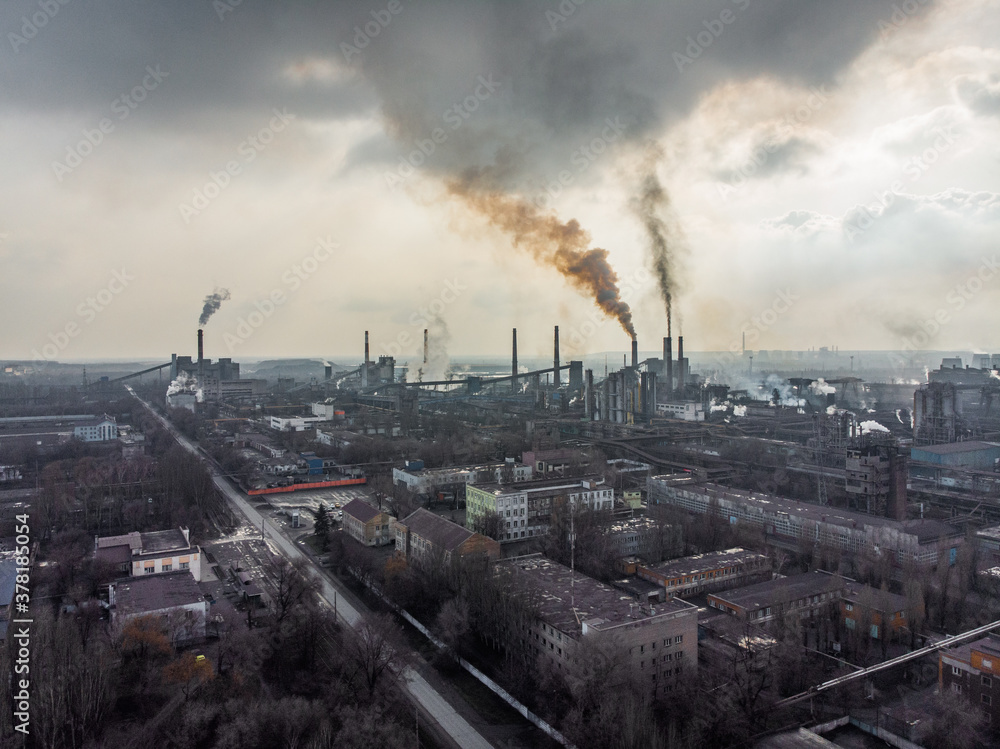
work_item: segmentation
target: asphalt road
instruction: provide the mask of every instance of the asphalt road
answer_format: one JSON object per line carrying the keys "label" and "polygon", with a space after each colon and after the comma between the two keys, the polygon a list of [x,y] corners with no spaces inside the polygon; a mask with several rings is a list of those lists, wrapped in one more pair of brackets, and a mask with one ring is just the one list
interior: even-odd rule
{"label": "asphalt road", "polygon": [[[492,745],[461,716],[421,675],[411,668],[407,668],[403,674],[404,682],[412,700],[424,711],[457,746],[463,749],[492,749]],[[315,568],[315,562],[252,507],[239,491],[235,489],[212,462],[208,460],[198,447],[189,440],[129,388],[126,389],[149,410],[177,440],[184,448],[205,461],[216,486],[227,500],[244,515],[255,528],[263,528],[265,534],[282,552],[290,560],[304,559]],[[336,601],[336,615],[354,628],[365,617],[373,613],[366,609],[360,610],[350,603],[342,591],[317,569],[317,578],[320,582],[320,596],[332,610]]]}

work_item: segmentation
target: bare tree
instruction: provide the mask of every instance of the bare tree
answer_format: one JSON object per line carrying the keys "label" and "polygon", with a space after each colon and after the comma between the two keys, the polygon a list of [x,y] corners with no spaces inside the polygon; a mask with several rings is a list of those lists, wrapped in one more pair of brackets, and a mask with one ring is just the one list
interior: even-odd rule
{"label": "bare tree", "polygon": [[361,680],[367,691],[369,699],[373,697],[377,688],[385,676],[398,674],[407,664],[406,649],[399,646],[401,634],[391,615],[377,614],[366,618],[356,629],[345,633],[345,648],[350,662],[354,668],[354,672]]}
{"label": "bare tree", "polygon": [[276,622],[280,624],[295,608],[317,593],[318,583],[304,560],[291,562],[282,556],[273,556],[265,565],[265,571],[274,586],[272,601]]}

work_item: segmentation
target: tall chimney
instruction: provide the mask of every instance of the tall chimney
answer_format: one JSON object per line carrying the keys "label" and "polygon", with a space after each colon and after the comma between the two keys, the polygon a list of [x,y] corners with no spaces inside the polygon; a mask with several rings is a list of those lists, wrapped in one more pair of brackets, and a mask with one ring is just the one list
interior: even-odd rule
{"label": "tall chimney", "polygon": [[664,337],[664,350],[663,357],[665,365],[666,389],[668,396],[672,394],[673,390],[673,380],[672,337]]}
{"label": "tall chimney", "polygon": [[199,363],[203,361],[204,356],[203,339],[203,330],[198,328],[197,335],[197,359]]}
{"label": "tall chimney", "polygon": [[369,333],[366,329],[365,333],[364,356],[364,361],[365,365],[369,364],[370,360],[369,349]]}
{"label": "tall chimney", "polygon": [[517,332],[516,328],[513,328],[512,337],[512,368],[511,373],[513,378],[512,385],[516,387],[516,380],[518,371],[517,352]]}
{"label": "tall chimney", "polygon": [[678,390],[682,390],[684,388],[685,380],[685,363],[683,351],[683,336],[678,336],[678,365],[677,386]]}
{"label": "tall chimney", "polygon": [[428,338],[428,329],[424,329],[423,334],[423,364],[426,366],[428,362],[429,347]]}
{"label": "tall chimney", "polygon": [[561,384],[561,380],[559,367],[560,363],[559,354],[559,327],[557,324],[554,328],[554,378],[553,382],[557,389]]}
{"label": "tall chimney", "polygon": [[632,368],[638,368],[638,346],[637,339],[633,338],[631,342]]}

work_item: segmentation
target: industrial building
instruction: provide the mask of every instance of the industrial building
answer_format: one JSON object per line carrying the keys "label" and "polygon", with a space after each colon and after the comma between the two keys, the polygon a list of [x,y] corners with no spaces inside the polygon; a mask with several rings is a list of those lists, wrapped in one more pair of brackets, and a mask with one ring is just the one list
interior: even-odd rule
{"label": "industrial building", "polygon": [[93,419],[75,425],[73,431],[74,438],[87,442],[105,442],[117,440],[118,436],[118,427],[114,417],[104,414]]}
{"label": "industrial building", "polygon": [[609,545],[617,557],[637,557],[648,563],[656,563],[663,559],[675,557],[683,552],[683,532],[681,527],[664,523],[647,517],[637,517],[612,523],[607,530],[607,537]]}
{"label": "industrial building", "polygon": [[960,529],[942,522],[931,520],[898,521],[844,509],[798,502],[773,495],[748,492],[709,483],[700,484],[687,477],[659,476],[646,480],[650,503],[671,505],[698,514],[712,513],[730,523],[747,523],[763,529],[770,542],[797,550],[805,543],[811,546],[822,545],[851,554],[866,553],[874,555],[889,553],[899,565],[911,561],[920,565],[935,566],[943,553],[950,564],[955,562],[958,548],[964,541],[964,535]]}
{"label": "industrial building", "polygon": [[773,566],[765,555],[738,547],[722,551],[705,553],[676,559],[653,565],[639,565],[635,573],[639,578],[660,587],[660,599],[698,595],[705,592],[722,590],[771,579]]}
{"label": "industrial building", "polygon": [[905,455],[901,454],[894,441],[867,434],[857,443],[845,450],[845,489],[858,509],[862,509],[867,513],[900,520],[906,520],[907,482],[907,465]]}
{"label": "industrial building", "polygon": [[679,677],[689,680],[697,673],[697,607],[676,599],[654,605],[640,604],[622,592],[538,555],[530,555],[505,560],[497,564],[498,571],[509,573],[514,590],[533,590],[539,594],[536,619],[526,632],[511,631],[508,636],[521,639],[519,644],[539,659],[544,658],[559,670],[570,671],[576,667],[580,644],[591,638],[618,648],[634,682],[656,697],[672,690]]}
{"label": "industrial building", "polygon": [[506,462],[476,466],[459,466],[443,468],[429,469],[423,467],[423,461],[407,461],[404,468],[393,468],[393,483],[406,489],[417,496],[433,496],[440,492],[456,492],[460,489],[464,491],[465,486],[472,483],[487,482],[519,482],[531,480],[533,473],[532,466],[516,462],[509,458]]}
{"label": "industrial building", "polygon": [[956,443],[918,446],[911,447],[911,460],[935,466],[948,467],[958,467],[989,471],[995,471],[1000,460],[1000,444],[996,443],[979,441],[966,441]]}
{"label": "industrial building", "polygon": [[825,610],[838,605],[846,584],[842,578],[818,571],[778,578],[752,585],[708,594],[707,599],[709,608],[718,610],[742,620],[758,624],[790,616],[805,619],[820,616]]}
{"label": "industrial building", "polygon": [[572,509],[585,508],[594,511],[613,510],[613,490],[605,485],[603,477],[597,476],[587,476],[576,478],[533,480],[510,484],[489,483],[468,485],[466,489],[466,503],[467,521],[471,528],[484,521],[488,513],[496,513],[503,521],[503,537],[499,540],[504,543],[548,534],[553,512],[562,504]]}

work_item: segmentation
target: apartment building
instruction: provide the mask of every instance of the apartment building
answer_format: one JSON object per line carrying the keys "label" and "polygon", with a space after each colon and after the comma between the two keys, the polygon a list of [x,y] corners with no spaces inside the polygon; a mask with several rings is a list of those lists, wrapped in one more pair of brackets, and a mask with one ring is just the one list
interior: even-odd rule
{"label": "apartment building", "polygon": [[410,562],[423,567],[438,565],[449,568],[463,560],[499,559],[501,553],[499,542],[463,527],[421,507],[402,520],[394,520],[393,525],[397,553],[401,554]]}

